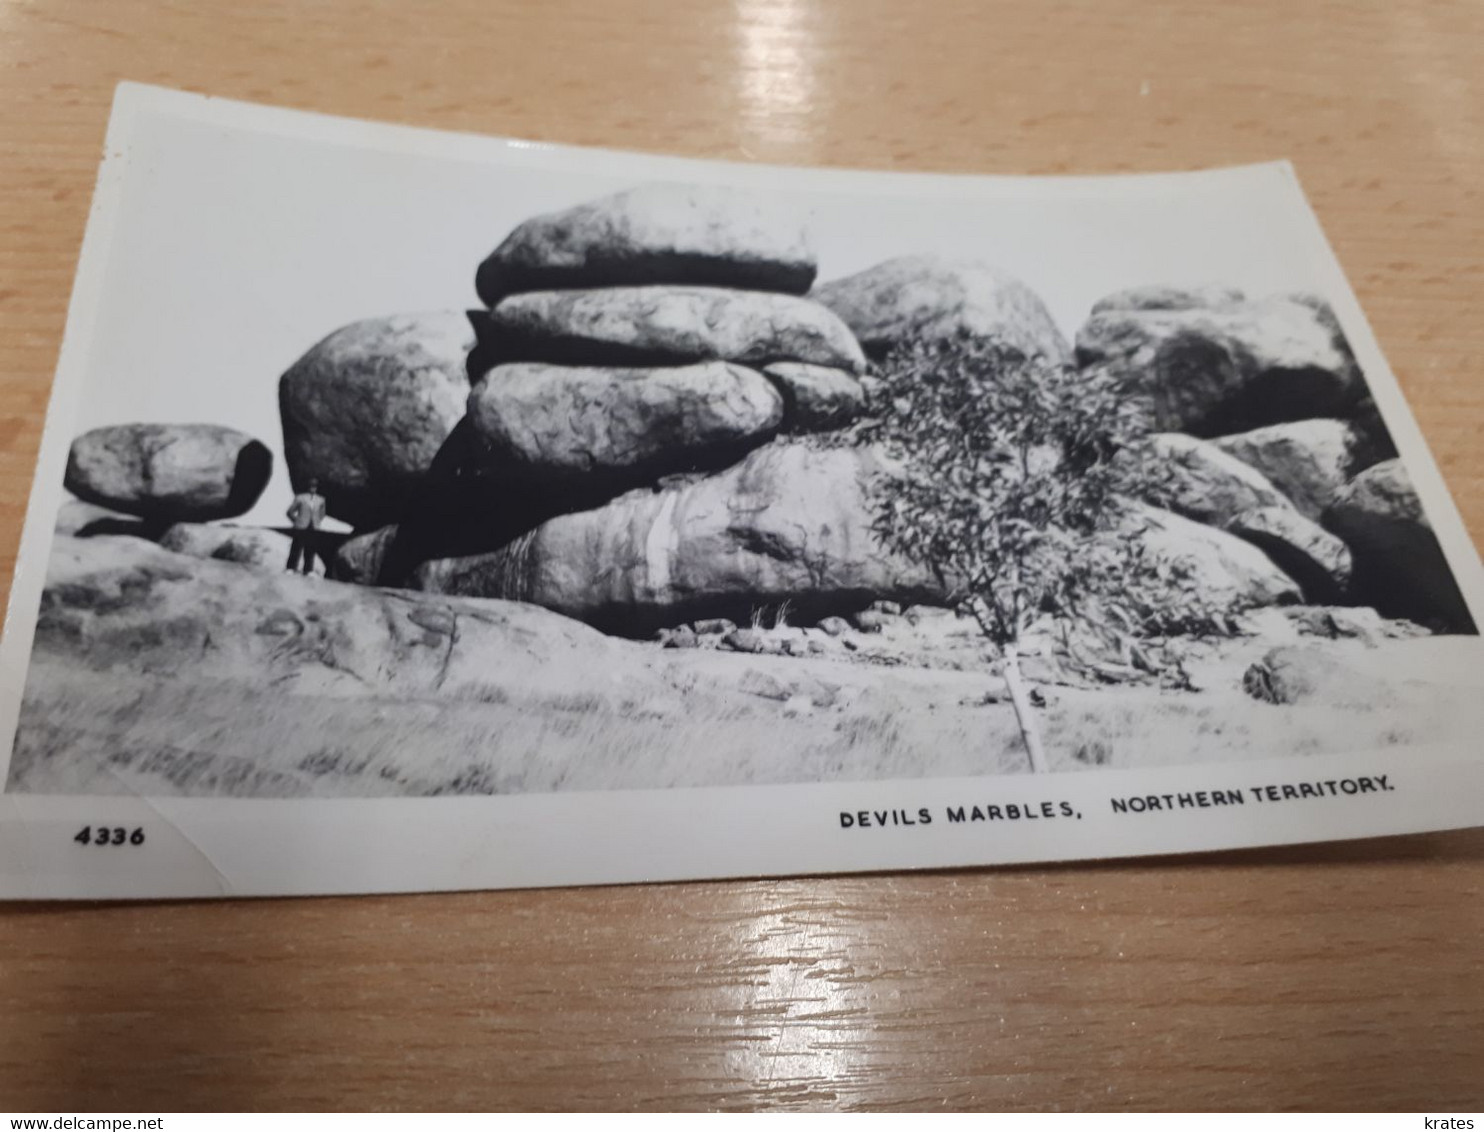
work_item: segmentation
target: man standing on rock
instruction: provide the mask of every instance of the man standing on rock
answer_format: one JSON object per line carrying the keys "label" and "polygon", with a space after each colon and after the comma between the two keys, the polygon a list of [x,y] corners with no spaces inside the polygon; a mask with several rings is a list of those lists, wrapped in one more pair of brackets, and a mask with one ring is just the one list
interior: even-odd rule
{"label": "man standing on rock", "polygon": [[286,569],[291,573],[298,569],[302,557],[302,573],[306,576],[312,575],[316,555],[325,560],[328,574],[328,560],[318,546],[318,529],[326,515],[326,500],[319,492],[318,479],[310,479],[307,491],[296,494],[287,512],[293,527],[292,541]]}

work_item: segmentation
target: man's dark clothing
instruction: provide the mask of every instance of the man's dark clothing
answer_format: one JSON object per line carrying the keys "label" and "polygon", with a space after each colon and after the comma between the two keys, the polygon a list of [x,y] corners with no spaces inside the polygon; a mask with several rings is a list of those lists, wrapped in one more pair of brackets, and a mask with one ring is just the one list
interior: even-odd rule
{"label": "man's dark clothing", "polygon": [[302,574],[312,575],[316,554],[324,561],[327,575],[329,571],[329,561],[320,547],[318,529],[326,514],[326,503],[325,498],[312,490],[295,496],[287,514],[293,527],[292,539],[287,568],[291,572],[298,569],[302,558]]}

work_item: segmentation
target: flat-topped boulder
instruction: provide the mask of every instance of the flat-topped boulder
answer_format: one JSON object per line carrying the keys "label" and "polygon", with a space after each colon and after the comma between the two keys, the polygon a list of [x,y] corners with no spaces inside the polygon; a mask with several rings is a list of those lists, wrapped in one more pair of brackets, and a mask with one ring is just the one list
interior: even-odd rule
{"label": "flat-topped boulder", "polygon": [[786,610],[788,618],[806,623],[831,615],[859,611],[879,599],[910,603],[943,604],[943,588],[926,570],[887,551],[873,535],[870,481],[877,468],[870,451],[778,442],[754,452],[736,466],[691,483],[660,491],[636,490],[593,510],[555,517],[499,552],[427,562],[415,573],[415,586],[435,592],[509,598],[542,605],[615,633],[644,637],[658,628],[709,618],[728,618],[745,625],[756,612]]}
{"label": "flat-topped boulder", "polygon": [[258,501],[272,474],[272,454],[265,445],[239,430],[211,424],[159,424],[131,423],[94,428],[73,440],[64,478],[65,487],[83,501],[157,523],[219,519],[243,515]]}
{"label": "flat-topped boulder", "polygon": [[1076,335],[1077,362],[1085,370],[1118,382],[1144,411],[1152,428],[1212,437],[1293,420],[1345,416],[1365,393],[1364,380],[1334,316],[1320,300],[1304,296],[1271,298],[1207,308],[1108,310],[1093,315]]}
{"label": "flat-topped boulder", "polygon": [[1398,458],[1364,469],[1339,492],[1323,516],[1323,525],[1344,540],[1354,553],[1356,595],[1386,616],[1407,618],[1446,632],[1473,633],[1477,629],[1406,469]]}
{"label": "flat-topped boulder", "polygon": [[504,298],[483,321],[481,338],[492,360],[546,362],[584,366],[660,366],[724,360],[757,367],[780,361],[804,362],[861,373],[867,365],[861,348],[839,317],[819,304],[795,295],[711,287],[679,286],[642,286],[524,293]]}
{"label": "flat-topped boulder", "polygon": [[1042,355],[1055,362],[1068,361],[1072,352],[1041,299],[1023,282],[986,264],[918,254],[889,260],[860,272],[816,287],[812,296],[841,317],[870,356],[879,360],[894,349],[909,343],[953,338],[965,332],[978,337],[996,337],[1028,355]]}
{"label": "flat-topped boulder", "polygon": [[362,529],[395,520],[415,499],[443,445],[464,414],[470,388],[465,364],[476,338],[469,317],[461,310],[366,319],[343,327],[316,344],[281,377],[278,390],[286,459],[296,491],[317,480],[329,514]]}
{"label": "flat-topped boulder", "polygon": [[510,294],[527,291],[651,284],[687,284],[804,294],[815,278],[816,262],[800,213],[764,194],[721,186],[654,182],[522,222],[482,263],[475,279],[480,298],[492,308]]}
{"label": "flat-topped boulder", "polygon": [[520,482],[555,488],[570,487],[578,494],[591,488],[612,496],[627,487],[668,474],[727,466],[770,438],[783,422],[783,399],[773,383],[754,370],[722,361],[694,365],[653,368],[569,367],[535,363],[514,363],[495,367],[475,388],[467,406],[473,448],[483,467]]}

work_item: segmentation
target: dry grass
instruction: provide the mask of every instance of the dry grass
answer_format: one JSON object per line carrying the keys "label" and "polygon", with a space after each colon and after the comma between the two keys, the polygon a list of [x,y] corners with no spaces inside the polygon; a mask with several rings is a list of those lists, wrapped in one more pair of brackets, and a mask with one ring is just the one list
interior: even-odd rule
{"label": "dry grass", "polygon": [[[8,789],[44,793],[222,795],[248,797],[485,794],[933,777],[1021,772],[1027,767],[1012,708],[980,700],[994,680],[982,673],[947,673],[822,661],[649,651],[650,693],[574,691],[447,700],[323,696],[227,682],[88,670],[42,660],[32,668]],[[1229,684],[1208,693],[1051,689],[1042,724],[1054,767],[1061,770],[1216,762],[1460,740],[1484,733],[1484,697],[1468,686],[1408,684],[1396,696],[1340,711],[1326,705],[1277,707],[1250,700]]]}

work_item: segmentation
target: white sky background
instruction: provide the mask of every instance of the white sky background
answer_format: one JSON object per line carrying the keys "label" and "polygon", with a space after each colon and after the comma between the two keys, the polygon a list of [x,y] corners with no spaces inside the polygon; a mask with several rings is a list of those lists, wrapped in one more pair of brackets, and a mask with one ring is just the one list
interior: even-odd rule
{"label": "white sky background", "polygon": [[[127,420],[229,424],[260,439],[275,452],[274,480],[246,521],[281,525],[290,496],[277,408],[277,378],[309,347],[344,323],[381,314],[478,307],[473,282],[478,263],[522,220],[650,179],[687,180],[686,168],[671,161],[646,171],[610,158],[594,173],[557,170],[536,151],[471,140],[467,157],[336,144],[156,114],[142,115],[128,155],[127,177],[75,432]],[[809,209],[822,282],[898,255],[927,252],[978,259],[1020,277],[1039,293],[1070,340],[1095,300],[1113,291],[1141,284],[1229,283],[1254,294],[1321,289],[1312,240],[1293,238],[1313,222],[1294,201],[1288,172],[1278,166],[1162,178],[866,180],[723,166],[703,171],[709,179],[756,184],[797,197]]]}

